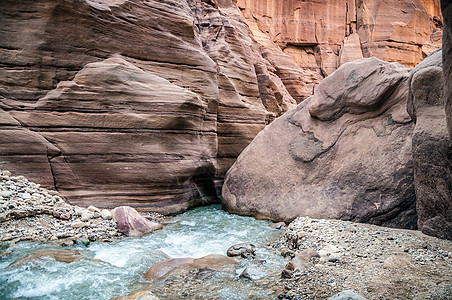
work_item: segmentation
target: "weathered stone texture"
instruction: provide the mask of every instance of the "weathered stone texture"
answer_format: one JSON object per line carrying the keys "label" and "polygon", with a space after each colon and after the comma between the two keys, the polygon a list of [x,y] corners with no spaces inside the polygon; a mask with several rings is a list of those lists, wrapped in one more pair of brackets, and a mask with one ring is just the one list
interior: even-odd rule
{"label": "weathered stone texture", "polygon": [[452,145],[447,128],[446,114],[444,106],[444,79],[442,65],[442,51],[436,51],[419,64],[413,71],[410,77],[410,92],[408,100],[408,110],[416,124],[413,136],[413,159],[416,197],[417,201],[416,205],[419,219],[418,224],[421,231],[427,234],[443,238],[452,239]]}
{"label": "weathered stone texture", "polygon": [[154,210],[164,213],[181,212],[194,205],[218,201],[218,189],[227,170],[244,147],[274,118],[297,104],[274,69],[266,59],[237,8],[229,1],[220,1],[216,4],[194,0],[143,1],[27,1],[2,1],[0,13],[0,98],[1,120],[0,161],[2,166],[48,187],[55,187],[71,202],[79,205],[111,208],[125,204],[144,210]]}
{"label": "weathered stone texture", "polygon": [[[257,23],[260,31],[268,35],[271,40],[279,44],[285,53],[294,58],[302,69],[319,72],[323,77],[329,75],[343,63],[362,57],[376,57],[386,61],[397,61],[409,67],[413,67],[434,50],[441,47],[441,37],[442,21],[439,1],[409,0],[399,1],[385,0],[381,1],[369,0],[300,1],[296,0],[267,0],[263,1],[249,0],[238,0],[237,4],[249,23]],[[314,57],[315,64],[311,63]]]}
{"label": "weathered stone texture", "polygon": [[417,224],[411,153],[411,137],[413,125],[406,111],[409,69],[397,63],[387,63],[375,58],[358,60],[344,65],[324,80],[317,88],[313,96],[266,127],[242,153],[227,174],[223,188],[224,204],[230,212],[277,220],[290,221],[299,216],[309,216],[315,218],[332,218],[364,222],[393,227],[416,228]]}
{"label": "weathered stone texture", "polygon": [[444,16],[443,45],[442,52],[443,50],[443,69],[445,84],[444,91],[446,115],[449,133],[452,140],[452,2],[449,0],[444,0],[441,2],[442,8],[442,12]]}

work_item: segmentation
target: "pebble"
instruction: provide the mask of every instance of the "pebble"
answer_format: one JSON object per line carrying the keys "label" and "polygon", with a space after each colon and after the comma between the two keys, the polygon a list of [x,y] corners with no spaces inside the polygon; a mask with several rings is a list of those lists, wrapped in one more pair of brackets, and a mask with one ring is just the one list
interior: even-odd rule
{"label": "pebble", "polygon": [[95,213],[101,213],[101,210],[96,207],[92,205],[90,205],[87,209],[92,212]]}
{"label": "pebble", "polygon": [[101,215],[102,219],[107,220],[111,220],[112,218],[112,214],[110,210],[104,209],[101,211]]}
{"label": "pebble", "polygon": [[74,228],[82,228],[87,226],[87,224],[85,222],[81,221],[74,221],[73,223],[72,221],[71,227]]}
{"label": "pebble", "polygon": [[351,290],[346,290],[334,295],[327,300],[367,300],[366,298],[358,294]]}
{"label": "pebble", "polygon": [[89,219],[93,218],[93,213],[89,211],[84,211],[83,213],[82,211],[81,217],[81,221],[85,222],[86,221],[91,220]]}
{"label": "pebble", "polygon": [[9,197],[14,193],[11,191],[2,191],[1,190],[0,195],[5,198]]}

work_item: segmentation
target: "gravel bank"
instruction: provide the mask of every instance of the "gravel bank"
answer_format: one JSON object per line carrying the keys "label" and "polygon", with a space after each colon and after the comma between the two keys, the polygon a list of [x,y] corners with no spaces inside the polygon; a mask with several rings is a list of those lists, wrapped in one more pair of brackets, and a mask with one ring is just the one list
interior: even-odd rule
{"label": "gravel bank", "polygon": [[452,299],[452,241],[442,240],[424,235],[418,231],[399,230],[370,225],[334,220],[319,220],[303,217],[293,221],[279,240],[275,241],[272,246],[288,258],[293,258],[282,273],[282,277],[274,287],[277,296],[281,299],[324,299],[344,290],[353,290],[368,299]]}
{"label": "gravel bank", "polygon": [[109,241],[119,238],[122,234],[117,231],[116,224],[112,219],[111,211],[105,210],[100,210],[94,207],[86,208],[71,205],[63,200],[56,191],[48,190],[35,183],[28,181],[24,176],[11,176],[11,172],[3,170],[0,174],[0,241],[12,244],[24,240],[42,242],[57,242],[64,246],[69,246],[76,242]]}

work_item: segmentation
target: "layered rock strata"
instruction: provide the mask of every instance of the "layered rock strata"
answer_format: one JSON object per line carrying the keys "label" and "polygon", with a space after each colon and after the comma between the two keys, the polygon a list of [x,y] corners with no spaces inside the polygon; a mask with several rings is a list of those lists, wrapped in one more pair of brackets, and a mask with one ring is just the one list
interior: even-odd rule
{"label": "layered rock strata", "polygon": [[308,216],[316,218],[334,218],[394,227],[416,228],[417,224],[411,153],[411,138],[413,124],[406,110],[409,69],[397,63],[387,63],[372,57],[345,64],[321,83],[316,89],[313,96],[266,127],[242,153],[228,172],[223,188],[224,204],[230,212],[277,220],[289,221],[299,216]]}
{"label": "layered rock strata", "polygon": [[345,0],[325,1],[269,0],[264,1],[248,0],[237,0],[237,4],[252,29],[256,23],[255,31],[268,35],[271,40],[279,44],[285,53],[291,56],[305,72],[310,72],[309,78],[316,75],[323,77],[329,75],[343,63],[364,57],[376,57],[386,61],[397,61],[409,67],[413,67],[434,50],[441,47],[441,37],[442,21],[439,0],[429,1],[417,0],[403,1]]}
{"label": "layered rock strata", "polygon": [[224,174],[244,147],[274,118],[295,105],[296,90],[287,91],[283,77],[264,56],[237,8],[229,1],[221,1],[217,4],[198,0],[142,1],[48,1],[43,2],[27,1],[4,1],[0,13],[0,153],[2,167],[21,174],[44,186],[56,188],[73,204],[111,208],[126,204],[140,209],[169,213],[181,212],[194,205],[216,201]]}

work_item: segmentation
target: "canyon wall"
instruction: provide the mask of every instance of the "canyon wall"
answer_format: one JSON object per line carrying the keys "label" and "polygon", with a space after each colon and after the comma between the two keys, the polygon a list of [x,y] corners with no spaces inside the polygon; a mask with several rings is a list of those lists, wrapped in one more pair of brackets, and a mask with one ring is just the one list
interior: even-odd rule
{"label": "canyon wall", "polygon": [[193,0],[145,1],[65,1],[50,0],[46,1],[2,1],[0,15],[0,166],[48,187],[56,188],[72,203],[86,206],[113,207],[125,204],[142,209],[170,213],[181,212],[194,205],[215,202],[224,174],[244,147],[273,119],[297,104],[272,66],[262,55],[239,11],[229,0],[221,4]]}
{"label": "canyon wall", "polygon": [[428,1],[424,0],[400,1],[385,0],[381,1],[369,0],[300,1],[296,0],[258,0],[236,0],[237,4],[254,34],[265,34],[274,42],[278,44],[285,54],[291,56],[306,73],[304,82],[308,83],[307,90],[312,94],[312,85],[331,73],[344,63],[364,57],[376,57],[385,61],[398,62],[408,67],[414,67],[430,53],[441,47],[442,20],[439,0]]}
{"label": "canyon wall", "polygon": [[393,3],[389,1],[287,1],[178,0],[152,1],[126,0],[70,0],[20,1],[4,0],[0,6],[0,168],[25,175],[33,181],[58,190],[72,203],[110,208],[125,204],[144,210],[152,210],[164,213],[177,213],[196,205],[218,201],[219,193],[225,174],[241,152],[266,125],[311,95],[315,85],[344,62],[365,56],[375,55],[387,60],[398,60],[411,67],[435,46],[440,39],[441,20],[437,1],[412,0]]}

